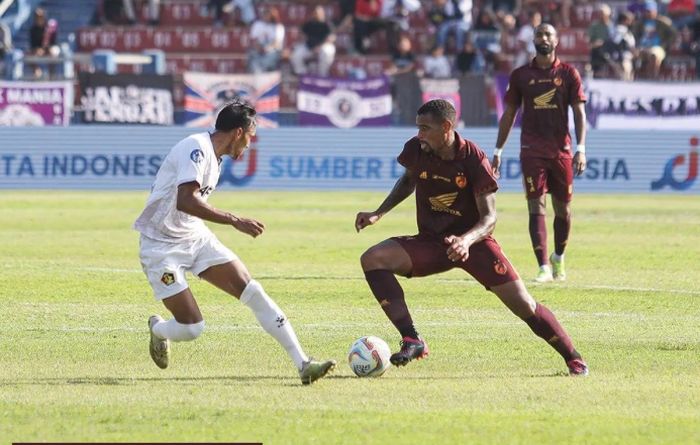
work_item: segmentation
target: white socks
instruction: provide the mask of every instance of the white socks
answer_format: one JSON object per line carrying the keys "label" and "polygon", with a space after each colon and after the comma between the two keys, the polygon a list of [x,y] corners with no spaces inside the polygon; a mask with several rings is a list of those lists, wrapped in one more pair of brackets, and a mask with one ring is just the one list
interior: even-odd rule
{"label": "white socks", "polygon": [[262,328],[276,340],[287,352],[290,357],[294,362],[298,369],[301,369],[304,362],[308,361],[308,358],[301,347],[294,331],[286,316],[273,300],[267,295],[260,283],[251,279],[241,294],[240,301],[251,309]]}
{"label": "white socks", "polygon": [[556,261],[560,261],[563,260],[564,256],[564,254],[560,255],[562,256],[555,254],[557,253],[552,253],[551,256],[552,259]]}
{"label": "white socks", "polygon": [[168,339],[176,342],[183,341],[190,341],[199,337],[205,328],[205,323],[203,319],[200,323],[190,324],[182,324],[173,319],[166,321],[159,321],[152,326],[153,333],[158,337],[162,339]]}

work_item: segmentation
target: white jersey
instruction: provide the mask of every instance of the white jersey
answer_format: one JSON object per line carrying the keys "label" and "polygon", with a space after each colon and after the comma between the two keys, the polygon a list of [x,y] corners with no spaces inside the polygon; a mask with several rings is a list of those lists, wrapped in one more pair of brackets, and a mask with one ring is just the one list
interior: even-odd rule
{"label": "white jersey", "polygon": [[195,181],[200,185],[201,198],[206,201],[218,182],[220,174],[220,166],[208,132],[192,135],[182,140],[171,149],[159,169],[145,208],[134,224],[134,229],[151,239],[167,242],[187,241],[213,235],[201,219],[176,209],[178,189],[179,184]]}

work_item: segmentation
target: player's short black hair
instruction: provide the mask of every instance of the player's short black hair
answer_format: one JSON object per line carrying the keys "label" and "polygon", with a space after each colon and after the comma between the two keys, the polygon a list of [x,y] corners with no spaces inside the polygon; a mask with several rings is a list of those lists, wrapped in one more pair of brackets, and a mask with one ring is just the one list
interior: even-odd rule
{"label": "player's short black hair", "polygon": [[223,106],[217,117],[215,125],[215,129],[219,131],[230,131],[239,128],[246,130],[256,125],[255,117],[256,115],[256,111],[252,105],[246,101],[241,99],[236,99]]}
{"label": "player's short black hair", "polygon": [[453,105],[445,99],[436,99],[424,103],[418,110],[416,115],[429,115],[436,120],[441,122],[445,120],[450,121],[454,126],[456,118],[456,111]]}

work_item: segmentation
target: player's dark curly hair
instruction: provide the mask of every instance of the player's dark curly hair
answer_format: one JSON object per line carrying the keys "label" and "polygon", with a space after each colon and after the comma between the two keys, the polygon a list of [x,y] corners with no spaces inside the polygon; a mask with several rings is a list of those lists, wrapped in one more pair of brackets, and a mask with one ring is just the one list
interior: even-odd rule
{"label": "player's dark curly hair", "polygon": [[215,128],[219,131],[230,131],[239,128],[247,130],[252,126],[256,125],[255,117],[256,115],[256,111],[252,105],[243,99],[235,99],[224,106],[219,113],[216,120]]}
{"label": "player's dark curly hair", "polygon": [[446,120],[454,124],[456,119],[456,111],[451,103],[443,99],[435,99],[425,103],[418,109],[417,114],[420,115],[430,115],[436,120],[441,122]]}

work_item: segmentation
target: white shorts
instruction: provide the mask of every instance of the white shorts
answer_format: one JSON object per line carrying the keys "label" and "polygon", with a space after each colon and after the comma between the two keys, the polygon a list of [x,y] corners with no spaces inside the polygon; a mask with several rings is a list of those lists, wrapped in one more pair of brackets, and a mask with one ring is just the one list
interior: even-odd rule
{"label": "white shorts", "polygon": [[215,236],[179,243],[171,243],[154,240],[141,234],[140,243],[140,259],[142,267],[154,292],[155,300],[162,300],[189,288],[185,275],[187,271],[197,276],[204,271],[213,266],[230,262],[238,259],[237,255],[221,243]]}

